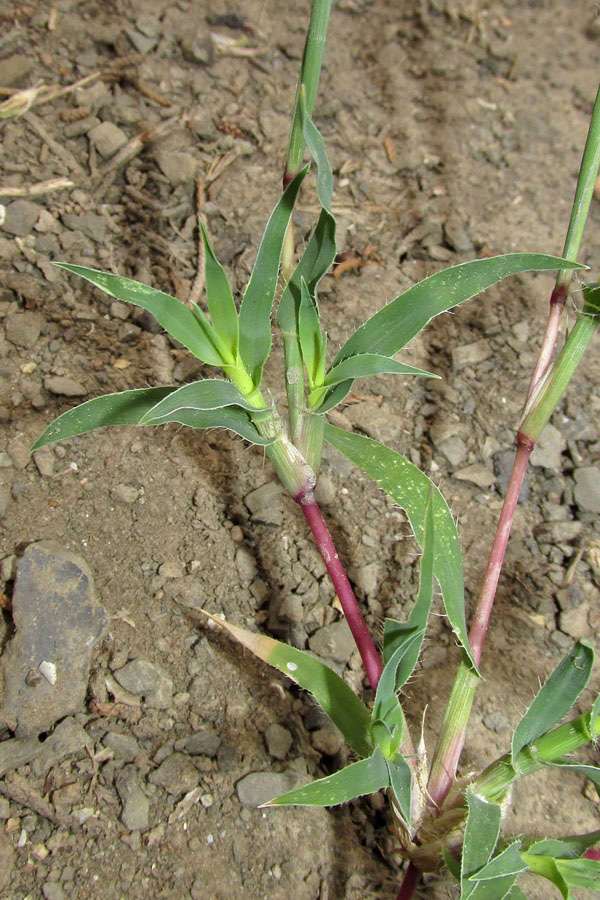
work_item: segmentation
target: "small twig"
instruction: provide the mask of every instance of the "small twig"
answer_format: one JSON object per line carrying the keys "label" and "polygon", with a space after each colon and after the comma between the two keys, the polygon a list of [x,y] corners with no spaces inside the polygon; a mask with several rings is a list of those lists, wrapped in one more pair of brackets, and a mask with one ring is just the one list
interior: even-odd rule
{"label": "small twig", "polygon": [[32,112],[28,112],[22,117],[32,129],[48,146],[51,151],[66,164],[68,168],[81,178],[85,178],[86,173],[69,150],[50,136],[38,118]]}
{"label": "small twig", "polygon": [[22,186],[16,187],[12,186],[0,187],[0,196],[16,198],[21,197],[29,197],[40,196],[56,190],[67,189],[75,186],[74,182],[65,178],[54,178],[27,186]]}
{"label": "small twig", "polygon": [[208,187],[221,176],[225,170],[235,162],[243,152],[243,147],[237,146],[223,156],[214,160],[209,167],[205,177],[205,182]]}
{"label": "small twig", "polygon": [[172,106],[172,102],[165,97],[146,85],[138,79],[128,79],[129,83],[143,96],[152,101],[164,107],[168,107]]}
{"label": "small twig", "polygon": [[32,811],[55,824],[71,831],[79,831],[81,827],[79,822],[72,816],[63,814],[55,810],[53,806],[29,786],[25,778],[15,773],[7,780],[0,781],[0,793],[12,801]]}
{"label": "small twig", "polygon": [[205,183],[201,177],[196,180],[196,210],[198,225],[197,254],[197,271],[189,292],[188,303],[198,303],[204,290],[205,284],[205,257],[204,244],[202,236],[201,225],[203,221],[202,209],[206,201]]}

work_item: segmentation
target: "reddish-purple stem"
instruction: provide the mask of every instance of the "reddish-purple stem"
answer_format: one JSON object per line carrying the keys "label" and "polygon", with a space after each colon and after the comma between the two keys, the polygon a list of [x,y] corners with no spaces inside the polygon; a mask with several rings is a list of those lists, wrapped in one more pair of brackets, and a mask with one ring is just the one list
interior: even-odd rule
{"label": "reddish-purple stem", "polygon": [[550,298],[550,311],[542,344],[534,372],[532,376],[527,395],[526,402],[530,399],[540,381],[546,372],[552,358],[557,339],[562,314],[568,294],[568,285],[562,282],[560,276]]}
{"label": "reddish-purple stem", "polygon": [[382,662],[359,608],[357,601],[322,514],[312,491],[301,491],[295,497],[310,527],[335,589],[347,621],[360,654],[368,677],[372,687],[375,691],[382,671]]}
{"label": "reddish-purple stem", "polygon": [[421,873],[412,862],[409,862],[404,874],[403,880],[399,889],[396,900],[412,900],[415,891],[419,882]]}

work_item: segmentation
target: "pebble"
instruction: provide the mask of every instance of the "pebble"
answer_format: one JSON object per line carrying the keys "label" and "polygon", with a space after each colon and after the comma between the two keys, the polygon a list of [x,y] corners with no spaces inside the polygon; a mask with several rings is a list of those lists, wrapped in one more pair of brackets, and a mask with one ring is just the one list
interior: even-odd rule
{"label": "pebble", "polygon": [[566,448],[566,440],[562,434],[556,427],[551,424],[547,424],[540,436],[530,458],[530,462],[532,466],[542,467],[559,472],[562,467],[562,455]]}
{"label": "pebble", "polygon": [[455,468],[461,464],[466,459],[467,453],[467,448],[463,440],[460,437],[452,436],[438,444],[438,448],[444,455],[452,467]]}
{"label": "pebble", "polygon": [[216,755],[221,744],[221,737],[217,734],[203,730],[199,730],[185,739],[183,742],[183,748],[188,755],[195,756],[206,756],[213,759]]}
{"label": "pebble", "polygon": [[11,440],[7,447],[7,452],[14,467],[19,470],[23,470],[28,466],[31,459],[28,442],[23,435],[18,435]]}
{"label": "pebble", "polygon": [[294,780],[288,774],[267,772],[251,772],[236,783],[236,793],[241,804],[246,808],[256,808],[292,788]]}
{"label": "pebble", "polygon": [[453,473],[453,477],[459,480],[472,483],[483,489],[491,487],[495,482],[495,476],[493,471],[487,467],[481,464],[473,464],[462,469],[458,470]]}
{"label": "pebble", "polygon": [[117,732],[107,732],[102,740],[102,745],[111,750],[115,758],[127,762],[132,762],[138,754],[140,750],[137,740],[131,735],[127,734],[121,734]]}
{"label": "pebble", "polygon": [[292,734],[285,728],[277,723],[272,723],[265,729],[264,736],[268,752],[273,758],[281,760],[285,759],[292,745],[293,739]]}
{"label": "pebble", "polygon": [[138,53],[147,54],[151,52],[159,41],[157,36],[147,36],[133,29],[125,29],[125,33]]}
{"label": "pebble", "polygon": [[553,643],[557,645],[560,649],[565,650],[571,647],[573,643],[572,638],[566,634],[559,630],[556,630],[551,633],[550,639]]}
{"label": "pebble", "polygon": [[114,318],[125,321],[129,318],[131,311],[131,307],[124,303],[115,300],[111,303],[110,308],[110,315]]}
{"label": "pebble", "polygon": [[469,234],[468,227],[456,216],[451,215],[443,225],[445,240],[448,246],[456,252],[462,254],[471,252],[474,247],[473,242]]}
{"label": "pebble", "polygon": [[388,405],[384,403],[380,406],[376,401],[363,401],[345,410],[345,414],[350,422],[372,438],[387,443],[397,438],[402,434],[404,426],[404,420],[394,414]]}
{"label": "pebble", "polygon": [[253,557],[245,547],[241,547],[236,551],[235,558],[235,565],[241,584],[245,586],[249,585],[253,580],[257,574],[257,566]]}
{"label": "pebble", "polygon": [[80,215],[68,214],[66,213],[62,215],[62,221],[68,228],[74,231],[79,231],[97,243],[101,243],[105,239],[107,223],[105,217],[90,212]]}
{"label": "pebble", "polygon": [[209,66],[213,64],[214,60],[214,45],[210,33],[198,34],[192,31],[181,38],[181,48],[183,56],[187,61],[205,66]]}
{"label": "pebble", "polygon": [[48,882],[42,886],[42,893],[45,900],[67,900],[67,896],[60,885],[54,882]]}
{"label": "pebble", "polygon": [[113,673],[116,680],[123,688],[132,694],[142,696],[147,707],[158,709],[166,709],[172,704],[173,686],[172,681],[161,668],[144,659],[138,658],[129,662],[124,666]]}
{"label": "pebble", "polygon": [[85,396],[88,392],[87,388],[82,385],[78,380],[69,376],[46,376],[43,382],[45,387],[49,392],[59,396],[74,397]]}
{"label": "pebble", "polygon": [[129,505],[133,503],[138,499],[139,491],[137,487],[130,484],[120,483],[111,489],[111,496],[117,501]]}
{"label": "pebble", "polygon": [[331,756],[335,755],[341,750],[344,745],[345,741],[343,734],[332,723],[328,723],[323,727],[318,729],[310,733],[310,738],[312,746],[321,753]]}
{"label": "pebble", "polygon": [[150,802],[140,786],[138,773],[134,765],[128,764],[120,771],[116,779],[115,786],[122,802],[121,820],[127,829],[131,831],[145,831],[149,825],[149,818]]}
{"label": "pebble", "polygon": [[483,724],[487,729],[496,733],[501,733],[509,728],[509,722],[502,712],[498,711],[494,711],[483,716],[482,721]]}
{"label": "pebble", "polygon": [[283,491],[281,485],[276,482],[267,482],[267,483],[248,493],[244,498],[244,502],[252,515],[258,513],[264,509],[278,504],[281,499]]}
{"label": "pebble", "polygon": [[377,592],[379,581],[380,567],[378,563],[370,563],[365,565],[356,567],[352,567],[349,574],[352,580],[363,593],[367,597],[373,597]]}
{"label": "pebble", "polygon": [[33,770],[35,775],[39,777],[46,774],[50,769],[65,759],[76,755],[85,749],[91,750],[91,740],[88,734],[72,716],[61,721],[43,743],[39,745],[40,749],[33,762]]}
{"label": "pebble", "polygon": [[199,162],[191,153],[184,151],[175,151],[166,149],[164,150],[158,150],[155,154],[155,158],[159,168],[172,185],[177,185],[192,182],[195,178],[199,166]]}
{"label": "pebble", "polygon": [[40,214],[40,207],[36,204],[28,200],[23,199],[19,199],[12,202],[6,206],[5,218],[2,226],[3,230],[15,236],[22,237],[29,235],[33,229],[37,222]]}
{"label": "pebble", "polygon": [[2,519],[6,513],[11,496],[11,489],[9,484],[0,484],[0,519]]}
{"label": "pebble", "polygon": [[350,659],[355,648],[355,644],[349,627],[345,619],[335,623],[331,624],[319,629],[309,639],[309,648],[320,657],[344,664]]}
{"label": "pebble", "polygon": [[590,633],[589,617],[590,609],[589,603],[585,602],[559,613],[558,622],[560,630],[574,639],[579,639],[586,636]]}
{"label": "pebble", "polygon": [[334,503],[337,497],[337,492],[336,487],[332,479],[327,474],[320,474],[315,489],[315,498],[318,504],[324,506],[328,506]]}
{"label": "pebble", "polygon": [[105,121],[91,129],[88,133],[88,137],[92,142],[100,155],[105,158],[111,157],[126,144],[128,139],[126,134],[117,126],[113,122]]}
{"label": "pebble", "polygon": [[198,771],[190,759],[182,753],[176,752],[169,755],[149,777],[150,783],[160,786],[172,795],[179,796],[192,790],[197,786],[199,775]]}
{"label": "pebble", "polygon": [[28,56],[16,54],[0,61],[0,84],[4,86],[11,87],[15,86],[22,82],[34,67],[34,59]]}
{"label": "pebble", "polygon": [[287,622],[293,624],[301,624],[304,620],[304,606],[302,598],[298,595],[293,593],[286,596],[280,605],[278,612],[278,616],[283,622]]}
{"label": "pebble", "polygon": [[49,446],[45,446],[33,454],[33,459],[40,475],[44,477],[48,477],[52,475],[54,471],[55,457],[51,447]]}
{"label": "pebble", "polygon": [[486,339],[482,339],[473,343],[457,347],[452,352],[452,361],[454,369],[461,369],[467,366],[478,364],[488,359],[493,355],[493,351],[489,343]]}
{"label": "pebble", "polygon": [[28,763],[33,760],[40,750],[40,744],[36,737],[23,740],[11,739],[0,742],[0,777],[2,777],[8,772]]}
{"label": "pebble", "polygon": [[[93,652],[100,641],[107,623],[105,610],[96,599],[92,575],[84,559],[76,554],[65,550],[56,542],[44,541],[29,545],[18,564],[14,591],[12,612],[15,632],[4,652],[1,662],[5,693],[2,714],[18,737],[26,737],[49,731],[57,720],[80,710],[85,698]],[[40,676],[42,662],[54,667],[55,680]]]}
{"label": "pebble", "polygon": [[4,320],[7,339],[15,345],[27,349],[31,349],[35,344],[38,339],[45,322],[44,317],[39,313],[32,311],[19,312],[9,313]]}
{"label": "pebble", "polygon": [[574,493],[574,498],[577,505],[581,510],[594,513],[600,513],[600,471],[599,467],[589,466],[575,469],[574,474],[575,484]]}
{"label": "pebble", "polygon": [[584,523],[577,521],[569,521],[558,520],[544,523],[535,527],[534,532],[536,540],[540,544],[557,544],[563,542],[568,542],[574,540],[580,535],[584,527]]}

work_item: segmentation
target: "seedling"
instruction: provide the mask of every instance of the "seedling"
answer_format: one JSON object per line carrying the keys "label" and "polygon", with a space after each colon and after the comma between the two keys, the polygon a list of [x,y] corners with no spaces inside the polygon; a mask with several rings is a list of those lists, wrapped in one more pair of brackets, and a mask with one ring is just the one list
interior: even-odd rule
{"label": "seedling", "polygon": [[[482,648],[523,473],[534,444],[565,389],[600,321],[600,285],[583,285],[583,306],[556,363],[550,367],[560,314],[566,299],[590,199],[600,160],[600,100],[596,101],[563,257],[518,252],[464,263],[434,274],[394,299],[364,323],[330,359],[317,297],[318,285],[335,258],[335,220],[332,210],[333,178],[322,139],[312,119],[330,7],[328,0],[315,0],[298,84],[282,195],[268,220],[239,309],[205,227],[201,226],[206,264],[206,310],[193,303],[188,306],[160,291],[120,276],[66,263],[56,264],[120,300],[150,311],[163,328],[202,362],[220,370],[224,376],[183,385],[145,388],[95,398],[59,416],[35,442],[33,449],[110,425],[152,426],[175,422],[197,429],[223,427],[264,448],[284,486],[299,505],[312,532],[361,655],[375,697],[370,710],[340,677],[308,653],[210,616],[252,652],[311,693],[342,733],[358,758],[343,770],[274,798],[269,805],[332,806],[385,788],[401,853],[408,862],[397,900],[411,900],[421,873],[444,866],[459,883],[461,900],[517,900],[525,896],[515,881],[527,870],[552,881],[567,899],[572,887],[600,888],[600,862],[594,847],[600,840],[600,832],[551,840],[500,836],[504,805],[513,782],[547,766],[561,766],[587,777],[600,789],[600,768],[579,764],[568,755],[600,734],[600,696],[589,711],[561,725],[590,679],[595,652],[586,640],[578,641],[552,673],[517,726],[507,753],[465,784],[455,778],[473,698],[479,679]],[[344,400],[356,379],[378,374],[436,378],[395,358],[430,320],[516,272],[559,270],[547,332],[518,433],[516,463],[470,632],[466,623],[461,549],[456,525],[445,499],[430,478],[404,457],[374,440],[329,425],[326,415]],[[385,620],[382,655],[369,631],[314,494],[324,440],[339,451],[373,479],[405,511],[421,553],[419,593],[407,622]],[[422,740],[414,743],[398,696],[416,667],[427,626],[435,582],[439,585],[445,612],[463,652],[430,769]],[[303,164],[306,148],[313,160],[321,214],[299,262],[294,260],[292,214],[298,193],[310,167]],[[280,411],[263,389],[263,370],[272,349],[272,313],[278,285],[282,288],[276,319],[284,342],[287,413]]]}

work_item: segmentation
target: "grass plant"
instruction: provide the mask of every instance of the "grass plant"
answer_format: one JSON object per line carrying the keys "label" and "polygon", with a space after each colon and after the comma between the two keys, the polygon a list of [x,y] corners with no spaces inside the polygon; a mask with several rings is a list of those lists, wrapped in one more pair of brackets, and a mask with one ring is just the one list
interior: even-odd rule
{"label": "grass plant", "polygon": [[[521,484],[531,451],[576,369],[600,321],[600,285],[584,284],[574,326],[560,352],[555,351],[560,320],[568,295],[593,187],[600,162],[600,100],[596,100],[563,256],[517,252],[463,263],[432,275],[381,307],[332,356],[318,305],[318,286],[336,258],[335,219],[332,210],[333,179],[322,138],[313,119],[331,0],[314,0],[292,117],[282,193],[266,225],[249,281],[238,306],[205,227],[201,226],[205,254],[206,306],[184,304],[167,294],[124,277],[69,263],[57,263],[64,271],[81,277],[111,296],[149,311],[169,334],[203,362],[223,374],[185,385],[143,388],[95,398],[59,416],[36,441],[32,450],[109,425],[154,426],[174,422],[197,429],[227,428],[264,449],[286,489],[299,505],[321,554],[361,656],[375,698],[369,709],[340,677],[308,653],[213,617],[231,636],[311,694],[344,735],[357,758],[340,771],[274,798],[269,805],[331,806],[385,789],[400,852],[406,862],[397,900],[412,899],[422,873],[445,867],[459,885],[461,900],[521,900],[525,895],[516,881],[527,870],[551,881],[567,899],[577,887],[600,889],[600,862],[594,848],[600,841],[600,832],[549,840],[543,837],[503,835],[501,826],[507,798],[514,782],[540,769],[558,766],[590,779],[600,791],[600,768],[578,763],[571,754],[600,735],[600,696],[588,711],[561,725],[588,683],[595,655],[588,641],[578,640],[551,674],[518,724],[507,752],[465,783],[456,778],[474,696],[480,682],[483,646]],[[546,333],[517,431],[515,464],[471,627],[467,625],[462,558],[457,528],[447,502],[431,479],[404,456],[370,438],[334,427],[326,415],[345,399],[356,379],[383,374],[429,378],[438,377],[395,358],[432,318],[472,298],[507,277],[520,272],[558,270]],[[386,619],[382,637],[370,633],[314,493],[324,441],[343,454],[380,486],[406,513],[420,551],[420,583],[412,612],[405,622]],[[436,581],[462,656],[430,766],[422,742],[411,735],[400,697],[418,661],[427,626]],[[311,158],[321,212],[299,261],[294,256],[293,209],[310,167],[303,162],[307,151]],[[279,410],[263,386],[263,369],[271,353],[273,308],[279,290],[276,321],[283,340],[287,411]]]}

